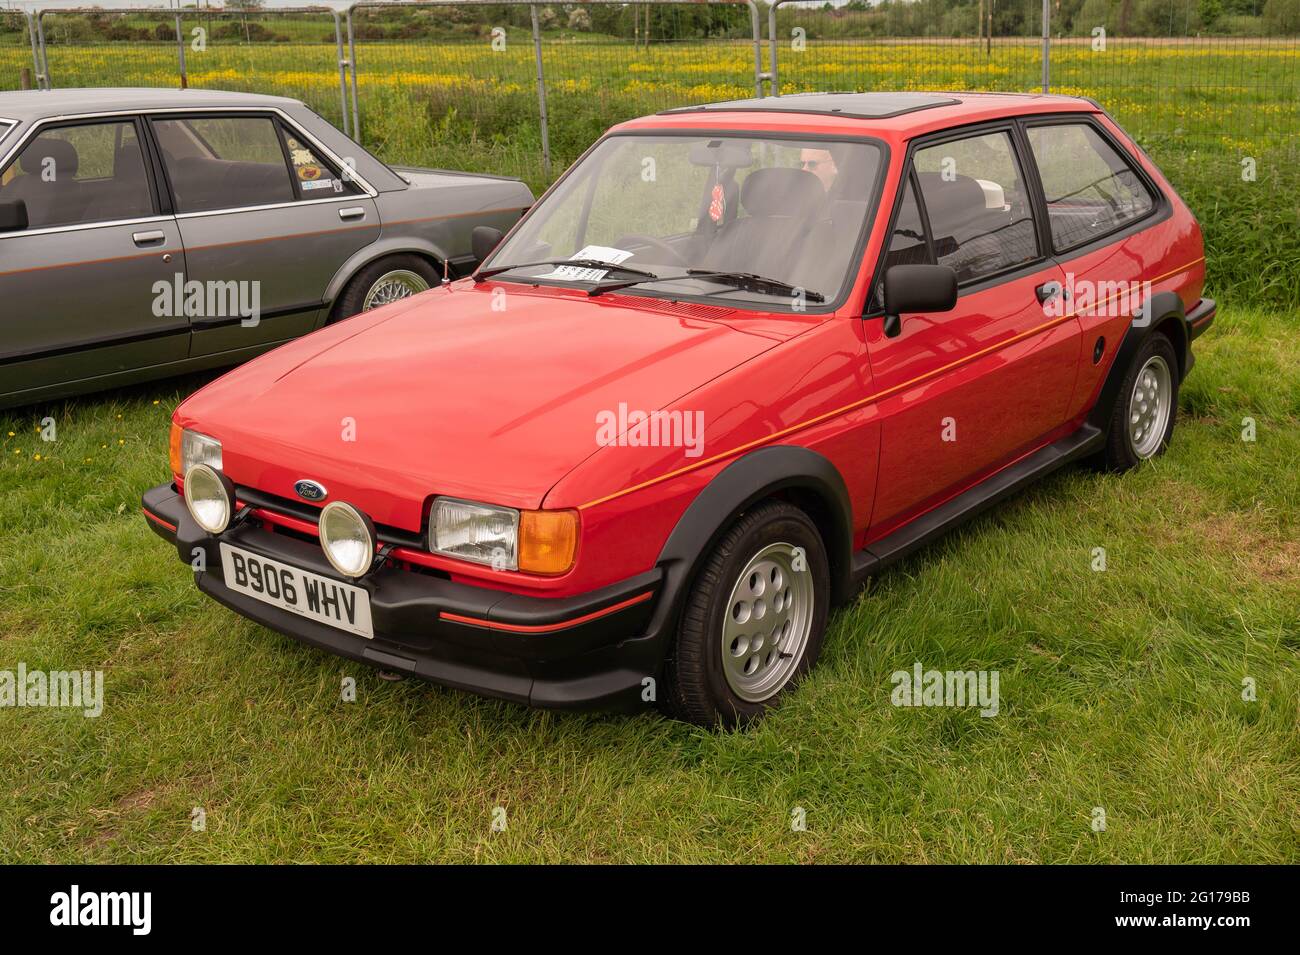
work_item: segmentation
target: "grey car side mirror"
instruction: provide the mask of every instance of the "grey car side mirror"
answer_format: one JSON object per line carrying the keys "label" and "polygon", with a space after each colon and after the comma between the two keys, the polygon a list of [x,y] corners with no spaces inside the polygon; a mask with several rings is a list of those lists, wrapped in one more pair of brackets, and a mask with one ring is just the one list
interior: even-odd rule
{"label": "grey car side mirror", "polygon": [[29,225],[29,220],[25,201],[20,199],[12,199],[8,200],[0,200],[0,232],[9,231],[21,231],[27,229]]}
{"label": "grey car side mirror", "polygon": [[906,313],[951,311],[956,305],[958,289],[956,272],[949,266],[926,264],[899,264],[887,269],[884,276],[884,330],[887,337],[895,337],[901,332],[901,314]]}
{"label": "grey car side mirror", "polygon": [[477,226],[471,232],[471,251],[477,262],[481,264],[502,240],[504,234],[501,230],[487,226]]}

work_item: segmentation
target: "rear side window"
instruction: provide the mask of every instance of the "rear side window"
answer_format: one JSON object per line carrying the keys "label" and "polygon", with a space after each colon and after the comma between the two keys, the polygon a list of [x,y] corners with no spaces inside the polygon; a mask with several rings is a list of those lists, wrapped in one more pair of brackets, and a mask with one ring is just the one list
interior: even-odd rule
{"label": "rear side window", "polygon": [[1116,230],[1148,214],[1156,206],[1152,194],[1128,161],[1089,123],[1065,123],[1029,127],[1028,138],[1044,189],[1054,250],[1061,252]]}
{"label": "rear side window", "polygon": [[183,213],[291,202],[297,197],[276,126],[271,117],[195,117],[176,119],[154,119],[153,124],[176,201],[177,211]]}
{"label": "rear side window", "polygon": [[938,264],[951,266],[957,273],[959,282],[971,282],[1035,260],[1039,255],[1037,236],[1024,179],[1008,132],[998,131],[942,143],[916,151],[914,162]]}

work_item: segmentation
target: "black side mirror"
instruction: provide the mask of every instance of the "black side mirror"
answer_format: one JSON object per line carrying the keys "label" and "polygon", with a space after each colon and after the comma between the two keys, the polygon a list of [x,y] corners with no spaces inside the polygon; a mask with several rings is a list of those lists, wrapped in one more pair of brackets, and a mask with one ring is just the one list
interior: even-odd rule
{"label": "black side mirror", "polygon": [[487,226],[477,226],[471,232],[471,250],[476,262],[482,264],[500,242],[504,235],[501,230]]}
{"label": "black side mirror", "polygon": [[11,199],[9,200],[0,200],[0,232],[7,231],[21,231],[28,228],[29,222],[25,201],[20,199]]}
{"label": "black side mirror", "polygon": [[955,307],[958,293],[956,272],[949,266],[925,264],[901,264],[889,267],[884,274],[884,305],[885,317],[884,330],[887,337],[895,337],[901,332],[901,315],[905,313],[949,312]]}

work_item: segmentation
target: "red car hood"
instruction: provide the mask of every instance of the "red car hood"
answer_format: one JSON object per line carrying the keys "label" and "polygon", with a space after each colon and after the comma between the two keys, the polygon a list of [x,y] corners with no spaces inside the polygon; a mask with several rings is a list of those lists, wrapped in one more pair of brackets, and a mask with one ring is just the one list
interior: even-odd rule
{"label": "red car hood", "polygon": [[418,531],[426,498],[437,493],[521,508],[537,508],[552,485],[596,450],[597,414],[602,411],[656,410],[779,342],[768,322],[748,333],[730,310],[610,296],[590,300],[579,291],[458,283],[357,317],[291,343],[233,371],[189,398],[176,413],[177,421],[223,441],[223,467],[235,483],[293,499],[295,482],[306,477],[326,486],[329,500],[348,500],[382,523]]}

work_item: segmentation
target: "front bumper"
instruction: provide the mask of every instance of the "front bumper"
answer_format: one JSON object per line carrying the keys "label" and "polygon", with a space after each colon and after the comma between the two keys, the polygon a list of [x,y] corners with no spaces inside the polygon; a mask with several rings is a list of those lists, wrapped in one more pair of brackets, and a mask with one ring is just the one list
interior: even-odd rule
{"label": "front bumper", "polygon": [[141,506],[152,530],[176,547],[180,560],[192,565],[202,550],[204,571],[195,573],[196,586],[226,607],[280,633],[351,659],[472,692],[547,708],[632,710],[645,707],[645,679],[658,677],[670,629],[672,599],[659,568],[576,598],[534,598],[454,582],[442,576],[389,565],[353,583],[369,593],[375,639],[357,636],[255,599],[225,586],[219,549],[220,541],[341,581],[317,545],[249,519],[214,538],[196,526],[175,487],[165,483],[144,493]]}

